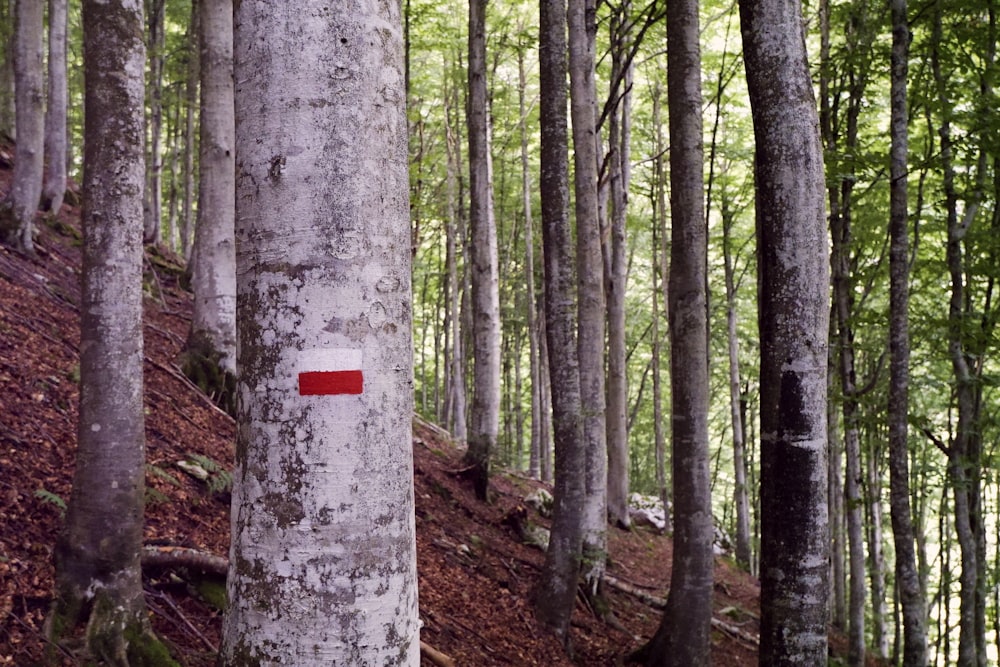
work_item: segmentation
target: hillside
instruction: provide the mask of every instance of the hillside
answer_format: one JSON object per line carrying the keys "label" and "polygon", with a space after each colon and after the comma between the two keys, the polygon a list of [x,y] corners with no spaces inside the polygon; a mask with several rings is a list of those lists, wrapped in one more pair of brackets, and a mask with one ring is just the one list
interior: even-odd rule
{"label": "hillside", "polygon": [[[58,218],[39,221],[38,258],[30,261],[0,246],[0,556],[0,665],[37,665],[46,647],[40,630],[50,599],[52,583],[52,547],[62,518],[62,504],[69,499],[74,457],[78,378],[80,235],[77,209],[66,204]],[[415,487],[422,639],[459,665],[614,665],[653,633],[661,613],[634,594],[607,588],[614,622],[603,622],[579,601],[573,621],[574,663],[567,659],[554,639],[539,629],[532,616],[531,597],[543,561],[543,552],[521,543],[504,519],[538,483],[515,474],[498,474],[491,505],[478,503],[460,474],[462,453],[440,429],[417,420],[414,431]],[[224,557],[228,551],[229,499],[224,471],[213,471],[212,463],[225,467],[233,456],[234,424],[181,375],[175,358],[187,334],[191,296],[179,286],[181,270],[175,257],[147,251],[145,321],[145,389],[148,459],[146,544],[183,546]],[[147,601],[154,625],[186,666],[211,665],[220,630],[220,613],[196,594],[185,573],[149,569],[146,581]],[[716,605],[719,628],[713,634],[714,665],[756,664],[757,582],[720,559],[717,566]],[[611,530],[609,574],[647,596],[665,596],[672,549],[668,538],[639,528],[632,532]],[[198,462],[212,474],[206,483],[176,467],[182,460]],[[10,150],[0,148],[0,198],[8,186]],[[531,521],[544,525],[547,521],[529,510]],[[77,664],[66,654],[64,664]]]}

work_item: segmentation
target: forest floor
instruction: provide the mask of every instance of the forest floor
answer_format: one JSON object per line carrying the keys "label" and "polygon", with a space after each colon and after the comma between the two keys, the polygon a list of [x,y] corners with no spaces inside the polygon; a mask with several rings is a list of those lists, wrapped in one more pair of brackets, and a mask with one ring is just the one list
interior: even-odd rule
{"label": "forest floor", "polygon": [[[628,532],[611,528],[609,573],[633,592],[608,587],[605,592],[614,621],[600,620],[580,597],[571,623],[574,660],[568,659],[557,641],[535,623],[531,599],[542,568],[543,552],[521,542],[506,519],[540,483],[515,473],[499,471],[493,480],[491,504],[479,503],[461,473],[462,449],[437,428],[417,419],[413,427],[420,611],[423,641],[465,667],[496,665],[618,665],[653,634],[662,612],[641,598],[664,597],[671,566],[671,538],[641,527]],[[28,259],[0,246],[0,665],[40,665],[47,648],[41,629],[53,590],[53,548],[70,494],[76,444],[81,247],[78,195],[71,195],[58,217],[38,218],[37,258]],[[225,558],[229,540],[229,496],[225,469],[232,460],[236,425],[181,374],[176,361],[190,325],[191,295],[181,287],[182,271],[176,257],[147,249],[145,272],[145,386],[147,462],[146,544],[187,547]],[[196,592],[191,572],[145,569],[144,580],[151,622],[184,666],[213,666],[221,628],[221,613]],[[712,660],[719,667],[755,664],[759,613],[759,583],[724,557],[717,559]],[[9,186],[11,150],[0,145],[0,200]],[[195,462],[210,473],[207,482],[194,478],[176,465],[181,461]],[[49,647],[67,665],[78,664],[65,650]],[[547,526],[548,520],[526,507],[531,522]]]}

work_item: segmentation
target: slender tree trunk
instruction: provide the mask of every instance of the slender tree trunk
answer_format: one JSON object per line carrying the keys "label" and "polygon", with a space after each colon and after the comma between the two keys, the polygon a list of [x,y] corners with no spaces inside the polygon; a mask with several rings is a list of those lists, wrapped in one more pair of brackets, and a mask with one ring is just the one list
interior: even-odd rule
{"label": "slender tree trunk", "polygon": [[704,211],[701,69],[697,0],[675,1],[667,7],[667,65],[670,147],[671,267],[669,277],[668,306],[670,334],[671,419],[674,496],[674,556],[666,608],[645,663],[649,665],[708,665],[709,658],[714,559],[708,441],[709,375],[708,368],[707,289],[707,227]]}
{"label": "slender tree trunk", "polygon": [[190,262],[192,258],[192,249],[195,191],[194,170],[195,156],[197,149],[197,138],[194,129],[198,108],[200,73],[200,12],[199,5],[202,0],[192,0],[191,21],[189,26],[188,45],[189,59],[185,84],[185,102],[184,158],[183,179],[184,184],[183,207],[180,232],[181,240],[181,255]]}
{"label": "slender tree trunk", "polygon": [[35,214],[38,208],[42,187],[43,165],[45,102],[43,83],[43,24],[44,4],[39,0],[17,0],[14,42],[14,56],[16,124],[17,140],[13,175],[6,205],[9,211],[0,211],[0,230],[3,242],[28,255],[34,255],[33,234]]}
{"label": "slender tree trunk", "polygon": [[608,117],[609,129],[610,228],[610,250],[605,277],[608,321],[607,352],[607,453],[608,461],[607,502],[608,518],[611,523],[623,528],[631,526],[628,509],[629,479],[629,447],[627,421],[628,378],[627,371],[625,303],[627,284],[626,227],[630,170],[630,140],[631,67],[627,57],[631,45],[628,34],[630,1],[625,0],[613,16],[611,23],[612,55],[612,80],[620,79],[624,82],[618,104]]}
{"label": "slender tree trunk", "polygon": [[596,11],[595,0],[569,0],[567,12],[571,108],[573,141],[576,238],[578,332],[577,341],[580,375],[580,390],[583,420],[583,440],[586,458],[584,473],[585,492],[583,514],[583,574],[590,595],[596,595],[605,567],[607,554],[607,467],[605,369],[604,359],[606,310],[602,268],[603,264],[599,221],[595,70]]}
{"label": "slender tree trunk", "polygon": [[15,85],[14,60],[16,0],[0,0],[0,47],[2,51],[0,55],[0,135],[7,135],[10,139],[14,139],[16,135],[15,126]]}
{"label": "slender tree trunk", "polygon": [[235,88],[237,176],[237,318],[240,333],[238,433],[233,496],[233,536],[228,584],[229,608],[220,658],[225,665],[419,665],[411,421],[413,412],[410,245],[402,19],[398,4],[364,0],[349,5],[309,0],[297,3],[237,3],[235,15]]}
{"label": "slender tree trunk", "polygon": [[236,266],[234,229],[235,207],[235,135],[233,79],[232,0],[200,0],[200,49],[201,95],[198,217],[195,232],[195,251],[192,258],[192,287],[194,294],[192,322],[184,353],[183,371],[231,415],[236,411]]}
{"label": "slender tree trunk", "polygon": [[524,214],[525,276],[526,301],[525,306],[528,333],[531,388],[531,433],[529,461],[529,474],[536,479],[541,478],[542,440],[542,423],[544,419],[542,408],[543,383],[538,348],[539,329],[536,316],[535,271],[531,180],[528,145],[527,110],[525,91],[527,83],[523,49],[518,50],[518,90],[522,199],[522,206]]}
{"label": "slender tree trunk", "polygon": [[829,265],[824,208],[823,156],[799,5],[772,0],[740,1],[745,63],[756,138],[756,162],[761,364],[761,627],[760,664],[769,666],[826,664],[829,557],[826,412]]}
{"label": "slender tree trunk", "polygon": [[546,333],[551,389],[555,458],[555,487],[551,537],[535,601],[539,620],[554,631],[565,645],[569,644],[570,619],[575,603],[581,564],[584,488],[583,479],[586,460],[584,450],[579,363],[575,337],[576,315],[573,285],[575,281],[569,213],[568,131],[566,108],[567,49],[565,0],[540,0],[539,57],[540,84],[541,170],[540,182],[545,274]]}
{"label": "slender tree trunk", "polygon": [[47,161],[44,184],[42,194],[44,209],[57,215],[61,208],[66,188],[67,176],[67,0],[49,0],[48,94],[45,123],[45,144],[44,151]]}
{"label": "slender tree trunk", "polygon": [[868,546],[869,576],[871,591],[872,645],[873,651],[878,659],[884,661],[888,658],[888,634],[886,630],[886,590],[885,561],[883,545],[883,521],[881,491],[881,479],[877,453],[872,450],[877,448],[876,443],[870,442],[865,462],[867,483],[868,528]]}
{"label": "slender tree trunk", "polygon": [[149,108],[149,146],[147,182],[144,206],[144,243],[157,244],[161,242],[162,206],[162,129],[163,107],[162,103],[163,71],[165,55],[165,10],[166,0],[147,0],[148,21],[149,81],[147,92]]}
{"label": "slender tree trunk", "polygon": [[486,501],[489,481],[490,458],[496,447],[499,428],[500,408],[500,358],[501,328],[499,302],[499,274],[496,221],[494,217],[486,71],[486,11],[488,0],[469,0],[468,128],[469,136],[470,204],[474,361],[473,398],[469,428],[467,460],[472,467],[473,484],[478,499]]}
{"label": "slender tree trunk", "polygon": [[86,627],[86,643],[91,658],[115,665],[172,663],[151,633],[144,602],[140,564],[143,529],[145,462],[143,403],[142,258],[141,215],[144,171],[143,70],[146,55],[142,35],[142,1],[113,3],[83,0],[84,66],[86,84],[83,223],[84,239],[80,360],[80,397],[77,461],[65,527],[56,547],[56,594],[48,626],[52,639],[71,636],[75,629]]}
{"label": "slender tree trunk", "polygon": [[[664,167],[664,156],[666,152],[666,143],[662,135],[660,83],[655,82],[653,92],[653,117],[656,139],[656,149],[654,163],[654,196],[656,213],[653,232],[654,274],[653,332],[654,340],[653,362],[654,384],[654,434],[657,489],[664,511],[664,517],[668,527],[671,523],[671,485],[668,477],[667,452],[663,428],[660,362],[662,346],[662,337],[659,330],[661,320],[657,305],[657,296],[662,293],[665,303],[669,296],[666,280],[669,264],[669,241],[665,233],[667,216],[666,191],[666,171]],[[659,241],[658,236],[664,237]]]}

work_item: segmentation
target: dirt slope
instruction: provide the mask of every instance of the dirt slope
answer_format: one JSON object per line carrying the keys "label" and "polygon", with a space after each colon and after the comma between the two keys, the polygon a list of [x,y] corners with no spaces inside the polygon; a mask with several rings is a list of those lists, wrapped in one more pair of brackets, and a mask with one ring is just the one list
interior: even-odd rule
{"label": "dirt slope", "polygon": [[[52,590],[52,547],[62,519],[62,503],[69,499],[76,438],[80,251],[78,210],[67,204],[57,219],[40,220],[37,260],[27,260],[0,246],[0,665],[33,665],[41,659],[45,646],[40,630]],[[522,544],[504,519],[537,484],[516,475],[500,475],[494,483],[494,500],[489,506],[478,503],[460,473],[462,452],[435,427],[417,422],[414,434],[415,480],[422,640],[455,659],[456,665],[615,665],[651,636],[661,613],[633,596],[610,588],[607,595],[617,623],[603,623],[580,601],[573,620],[574,664],[534,621],[530,599],[544,558],[540,550]],[[207,484],[181,471],[175,462],[186,459],[226,466],[233,456],[234,423],[185,380],[175,364],[190,321],[190,295],[179,287],[180,270],[175,259],[152,253],[146,266],[145,385],[148,459],[146,543],[185,546],[225,557],[228,548],[229,512],[225,473],[213,472]],[[211,665],[219,637],[220,613],[196,594],[185,572],[151,571],[145,585],[153,625],[171,644],[185,665]],[[716,587],[716,619],[747,634],[742,638],[720,629],[713,633],[714,665],[756,664],[757,582],[720,561]],[[669,539],[646,531],[611,531],[609,574],[650,595],[662,597],[669,574],[671,551]],[[9,182],[9,149],[0,148],[0,198]],[[529,510],[532,522],[547,523]],[[78,664],[65,655],[64,664]]]}

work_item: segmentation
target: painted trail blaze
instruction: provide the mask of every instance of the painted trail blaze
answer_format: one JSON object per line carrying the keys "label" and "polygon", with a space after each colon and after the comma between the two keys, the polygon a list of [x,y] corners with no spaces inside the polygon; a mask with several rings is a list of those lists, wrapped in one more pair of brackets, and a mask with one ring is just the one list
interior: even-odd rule
{"label": "painted trail blaze", "polygon": [[303,396],[334,395],[357,395],[363,393],[364,381],[362,367],[362,352],[356,349],[331,348],[304,350],[299,353],[298,366],[298,380],[299,394]]}
{"label": "painted trail blaze", "polygon": [[361,370],[347,370],[343,371],[312,371],[299,373],[299,395],[316,395],[361,394],[363,390],[363,375]]}

